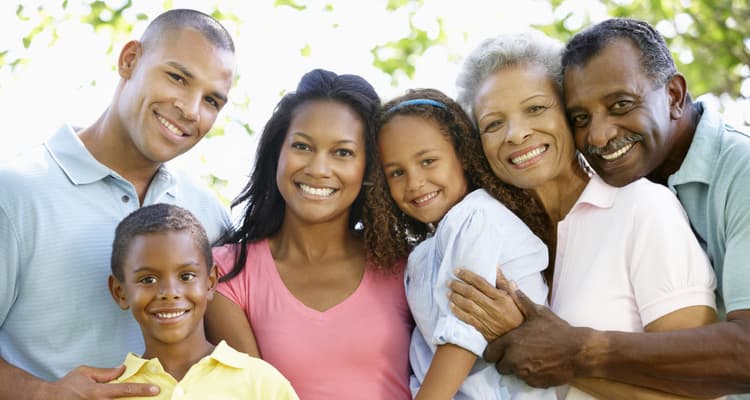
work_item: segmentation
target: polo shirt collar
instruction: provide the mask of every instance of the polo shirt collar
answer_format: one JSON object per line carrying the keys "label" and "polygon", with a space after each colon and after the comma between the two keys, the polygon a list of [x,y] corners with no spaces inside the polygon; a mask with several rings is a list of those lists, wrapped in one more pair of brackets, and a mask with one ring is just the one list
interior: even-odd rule
{"label": "polo shirt collar", "polygon": [[126,366],[126,369],[121,376],[117,378],[117,381],[125,381],[131,377],[137,374],[145,367],[150,364],[155,366],[159,371],[163,371],[163,368],[160,363],[156,358],[148,360],[140,357],[132,353],[128,353],[125,360],[123,364]]}
{"label": "polo shirt collar", "polygon": [[[64,124],[44,144],[51,156],[68,178],[75,185],[89,184],[104,179],[109,175],[126,182],[120,175],[94,158],[69,124]],[[166,187],[166,192],[177,198],[175,180],[166,165],[162,164],[153,179],[152,185],[156,182]]]}
{"label": "polo shirt collar", "polygon": [[668,186],[672,189],[677,185],[690,182],[710,183],[712,171],[713,171],[717,162],[720,149],[720,141],[716,140],[716,136],[721,134],[721,131],[724,124],[722,117],[718,112],[707,107],[702,102],[695,102],[696,105],[702,114],[687,154],[680,167],[677,171],[668,178]]}
{"label": "polo shirt collar", "polygon": [[595,174],[590,177],[590,181],[586,186],[571,210],[571,213],[578,208],[586,204],[599,208],[611,208],[613,205],[617,194],[618,188],[605,183],[598,175]]}
{"label": "polo shirt collar", "polygon": [[78,185],[91,183],[102,179],[109,175],[113,172],[94,158],[84,145],[70,125],[66,124],[59,128],[56,133],[45,142],[45,146],[52,157],[73,184]]}
{"label": "polo shirt collar", "polygon": [[235,368],[243,368],[247,363],[247,355],[239,352],[230,347],[225,341],[221,341],[216,347],[209,357],[222,364]]}
{"label": "polo shirt collar", "polygon": [[[212,353],[200,360],[197,364],[203,363],[210,359],[214,360],[219,363],[230,367],[240,369],[245,367],[247,363],[247,355],[239,352],[230,347],[225,341],[221,341],[215,348]],[[155,370],[161,373],[166,373],[158,358],[144,359],[130,352],[126,357],[124,364],[126,368],[125,372],[116,380],[120,381],[124,381],[137,374],[144,368],[150,365],[156,368]]]}

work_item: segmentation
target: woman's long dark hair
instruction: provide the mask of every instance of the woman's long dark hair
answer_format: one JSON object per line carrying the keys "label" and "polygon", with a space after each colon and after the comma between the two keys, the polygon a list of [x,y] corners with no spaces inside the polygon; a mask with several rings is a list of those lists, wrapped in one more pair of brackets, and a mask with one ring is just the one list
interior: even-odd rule
{"label": "woman's long dark hair", "polygon": [[[284,218],[285,203],[276,183],[277,168],[282,146],[295,111],[301,105],[311,101],[328,100],[339,102],[348,106],[359,116],[365,129],[366,161],[365,177],[373,166],[374,132],[375,120],[380,104],[380,99],[373,87],[362,77],[349,74],[341,75],[322,69],[315,69],[305,74],[301,79],[295,91],[285,95],[276,106],[271,117],[263,129],[256,152],[255,167],[248,182],[240,193],[232,202],[232,208],[245,203],[242,219],[221,238],[218,244],[237,244],[233,269],[220,280],[229,280],[241,272],[245,265],[247,257],[247,244],[268,238],[280,230]],[[351,207],[349,227],[353,232],[361,219],[365,193],[361,190]]]}

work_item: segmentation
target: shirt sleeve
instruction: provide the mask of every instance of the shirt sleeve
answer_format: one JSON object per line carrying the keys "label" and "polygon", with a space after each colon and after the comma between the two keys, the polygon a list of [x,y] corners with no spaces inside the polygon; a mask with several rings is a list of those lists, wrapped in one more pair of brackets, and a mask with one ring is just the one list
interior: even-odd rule
{"label": "shirt sleeve", "polygon": [[18,236],[13,226],[4,209],[0,206],[0,327],[2,326],[17,296],[17,280],[20,273],[20,268],[21,259]]}
{"label": "shirt sleeve", "polygon": [[[247,264],[246,267],[237,275],[226,281],[220,282],[217,287],[218,292],[242,308],[247,315],[248,309],[247,301],[249,294],[249,286],[247,278]],[[236,245],[231,244],[213,248],[214,261],[217,267],[218,276],[222,277],[229,273],[233,268],[235,261],[235,251]]]}
{"label": "shirt sleeve", "polygon": [[448,343],[455,344],[472,352],[480,358],[487,344],[482,335],[472,327],[455,317],[449,306],[447,282],[456,279],[453,271],[459,267],[471,270],[493,284],[496,282],[496,267],[500,266],[507,278],[516,281],[520,289],[529,294],[534,301],[542,303],[546,300],[547,288],[540,273],[547,265],[547,254],[546,247],[519,219],[503,206],[498,203],[500,212],[489,212],[485,207],[466,210],[460,213],[451,212],[438,228],[437,236],[438,248],[443,250],[442,260],[438,268],[437,281],[433,291],[434,300],[438,308],[438,319],[432,340],[438,345]]}
{"label": "shirt sleeve", "polygon": [[716,280],[709,261],[693,233],[683,209],[674,195],[660,187],[648,195],[648,201],[638,202],[634,211],[633,238],[632,258],[630,274],[636,302],[641,315],[641,320],[644,326],[669,313],[685,307],[700,305],[715,308],[715,294]]}
{"label": "shirt sleeve", "polygon": [[723,298],[727,312],[750,309],[750,206],[748,202],[750,198],[750,172],[739,175],[729,187],[725,209],[725,244],[723,264],[720,269],[722,273],[721,277]]}

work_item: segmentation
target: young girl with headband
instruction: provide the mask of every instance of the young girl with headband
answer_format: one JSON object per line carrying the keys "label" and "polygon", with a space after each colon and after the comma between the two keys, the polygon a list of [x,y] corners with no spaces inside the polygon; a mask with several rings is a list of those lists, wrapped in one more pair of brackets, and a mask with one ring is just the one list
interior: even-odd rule
{"label": "young girl with headband", "polygon": [[[554,399],[553,390],[532,389],[516,378],[498,375],[493,365],[485,363],[481,357],[487,344],[482,334],[453,315],[448,299],[447,282],[454,278],[453,269],[460,267],[469,269],[495,283],[498,268],[534,301],[545,304],[548,290],[541,273],[547,266],[548,250],[536,235],[545,235],[545,215],[528,192],[501,183],[491,171],[469,119],[456,102],[437,90],[419,89],[391,101],[383,107],[376,136],[381,170],[373,172],[364,210],[365,239],[370,257],[383,266],[408,257],[405,284],[408,303],[416,323],[410,344],[411,390],[417,399]],[[506,318],[522,321],[522,315],[517,313]]]}

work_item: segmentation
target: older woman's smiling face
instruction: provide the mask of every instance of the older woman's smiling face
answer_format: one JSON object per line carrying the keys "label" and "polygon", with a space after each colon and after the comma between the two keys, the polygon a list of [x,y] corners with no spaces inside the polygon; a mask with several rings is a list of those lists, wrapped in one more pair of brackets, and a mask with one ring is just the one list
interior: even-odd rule
{"label": "older woman's smiling face", "polygon": [[474,116],[477,122],[485,155],[495,174],[505,182],[521,188],[532,189],[558,176],[567,168],[571,168],[575,154],[574,141],[567,122],[560,94],[556,86],[543,67],[538,65],[521,64],[498,69],[480,84],[474,103]]}

